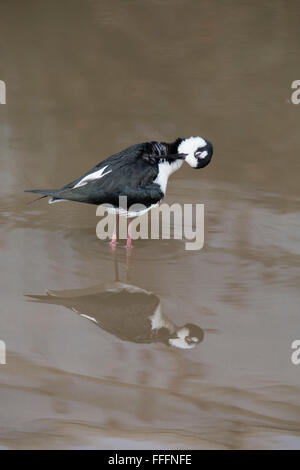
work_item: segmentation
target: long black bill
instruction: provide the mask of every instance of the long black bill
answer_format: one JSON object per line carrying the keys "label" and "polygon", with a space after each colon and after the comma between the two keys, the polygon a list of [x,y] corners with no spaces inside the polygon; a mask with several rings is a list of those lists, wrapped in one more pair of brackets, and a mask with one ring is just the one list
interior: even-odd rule
{"label": "long black bill", "polygon": [[177,160],[178,159],[186,159],[184,158],[188,155],[184,153],[179,153],[181,154],[175,154],[159,155],[155,155],[156,158],[161,159]]}

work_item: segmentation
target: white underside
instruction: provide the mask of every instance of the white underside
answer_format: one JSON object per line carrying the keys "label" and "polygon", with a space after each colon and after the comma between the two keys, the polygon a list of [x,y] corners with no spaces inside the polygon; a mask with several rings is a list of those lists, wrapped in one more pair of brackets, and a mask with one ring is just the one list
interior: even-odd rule
{"label": "white underside", "polygon": [[[159,201],[158,203],[152,205],[148,207],[142,208],[139,210],[127,210],[121,207],[113,207],[110,205],[103,204],[109,214],[113,214],[118,215],[129,218],[132,218],[144,215],[146,213],[159,205]],[[48,202],[49,204],[53,204],[59,202],[67,201],[68,203],[68,200],[62,199],[55,199],[51,198]]]}
{"label": "white underside", "polygon": [[109,214],[114,214],[129,218],[132,218],[144,215],[146,213],[159,205],[159,201],[158,203],[150,205],[149,207],[141,208],[141,210],[130,210],[130,206],[128,211],[127,210],[121,207],[114,207],[103,204]]}
{"label": "white underside", "polygon": [[68,201],[64,199],[54,199],[53,197],[48,200],[48,204],[53,204],[59,202]]}

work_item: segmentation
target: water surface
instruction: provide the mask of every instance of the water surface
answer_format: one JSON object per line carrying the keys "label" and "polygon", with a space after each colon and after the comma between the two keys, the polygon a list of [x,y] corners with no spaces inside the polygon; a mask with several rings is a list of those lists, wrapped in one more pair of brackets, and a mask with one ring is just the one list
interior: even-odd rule
{"label": "water surface", "polygon": [[[297,1],[236,2],[165,0],[114,2],[95,0],[27,1],[26,6],[15,0],[0,4],[0,79],[7,81],[7,105],[0,105],[0,219],[1,293],[0,338],[7,344],[7,365],[0,365],[0,444],[3,449],[54,448],[229,448],[300,448],[300,367],[291,364],[291,343],[300,337],[299,299],[299,118],[300,108],[290,103],[291,82],[299,78],[299,6]],[[113,153],[133,143],[156,139],[168,141],[199,134],[211,139],[216,149],[211,165],[197,172],[185,165],[169,182],[166,203],[205,203],[205,247],[199,251],[186,251],[184,240],[136,240],[129,263],[122,243],[113,256],[107,243],[96,239],[96,207],[70,203],[50,206],[44,201],[26,205],[31,196],[23,193],[24,189],[62,186]],[[191,323],[199,329],[199,343],[187,351],[166,345],[165,338],[154,338],[148,328],[149,299],[175,328]],[[125,291],[114,297],[112,318],[102,309],[108,291],[119,282],[145,292],[130,299]],[[80,314],[99,319],[100,325]]]}

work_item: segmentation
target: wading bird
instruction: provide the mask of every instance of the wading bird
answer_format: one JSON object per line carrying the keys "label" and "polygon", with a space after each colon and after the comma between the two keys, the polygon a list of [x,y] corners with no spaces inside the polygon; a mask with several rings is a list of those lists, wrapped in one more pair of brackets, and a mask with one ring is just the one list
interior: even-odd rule
{"label": "wading bird", "polygon": [[[46,189],[26,190],[29,192],[41,194],[41,198],[50,197],[49,202],[50,204],[67,200],[92,204],[109,206],[109,211],[117,214],[117,222],[111,245],[115,246],[117,241],[118,225],[118,215],[125,215],[128,219],[127,249],[131,247],[130,224],[132,218],[141,215],[159,204],[165,195],[169,176],[181,167],[184,160],[194,169],[202,168],[209,164],[213,154],[213,147],[211,143],[202,137],[191,137],[186,139],[179,138],[170,143],[152,141],[133,145],[128,148],[109,157],[97,165],[82,176],[64,186],[60,189]],[[119,200],[121,196],[126,196],[127,207],[120,207]],[[132,205],[136,206],[134,210],[129,210]],[[138,204],[142,209],[137,208]]]}

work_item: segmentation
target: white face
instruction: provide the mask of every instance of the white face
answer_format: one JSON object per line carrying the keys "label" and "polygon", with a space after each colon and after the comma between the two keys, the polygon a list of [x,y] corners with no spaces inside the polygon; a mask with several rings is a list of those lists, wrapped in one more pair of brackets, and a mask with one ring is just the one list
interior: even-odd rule
{"label": "white face", "polygon": [[185,327],[181,327],[177,332],[177,336],[178,337],[169,339],[169,344],[175,347],[182,349],[192,349],[199,343],[199,339],[195,337],[196,338],[191,338],[189,344],[186,340],[186,339],[190,334],[190,330]]}
{"label": "white face", "polygon": [[[198,164],[197,158],[205,158],[209,153],[204,149],[207,145],[207,141],[200,137],[191,137],[184,140],[178,147],[178,153],[183,153],[187,154],[185,160],[191,167],[196,168]],[[204,151],[200,151],[202,147]]]}

